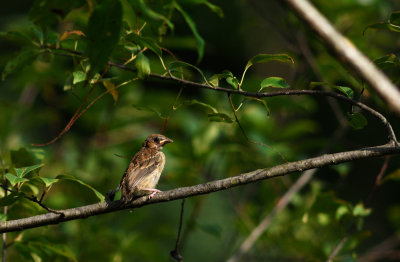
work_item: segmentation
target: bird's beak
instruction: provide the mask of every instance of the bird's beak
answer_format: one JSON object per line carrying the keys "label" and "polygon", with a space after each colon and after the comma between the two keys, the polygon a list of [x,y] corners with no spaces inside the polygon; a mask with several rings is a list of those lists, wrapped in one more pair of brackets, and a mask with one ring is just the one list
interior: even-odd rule
{"label": "bird's beak", "polygon": [[166,144],[174,142],[173,141],[173,140],[166,137],[164,137],[160,142],[160,144],[164,146]]}

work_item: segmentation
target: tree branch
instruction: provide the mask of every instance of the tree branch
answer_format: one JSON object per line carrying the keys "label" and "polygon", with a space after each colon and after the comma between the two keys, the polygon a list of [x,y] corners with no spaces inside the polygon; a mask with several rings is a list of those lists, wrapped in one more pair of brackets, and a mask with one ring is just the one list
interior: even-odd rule
{"label": "tree branch", "polygon": [[119,210],[138,208],[147,205],[175,200],[203,194],[206,194],[231,188],[254,182],[284,175],[295,172],[299,172],[310,169],[362,159],[400,153],[400,145],[392,141],[388,144],[360,149],[356,150],[324,155],[294,162],[287,163],[270,168],[256,170],[236,176],[192,186],[179,188],[159,193],[149,200],[147,196],[138,198],[127,204],[124,204],[119,201],[109,202],[101,202],[85,206],[63,210],[59,210],[63,215],[52,213],[48,213],[31,217],[2,222],[0,224],[0,233],[16,231],[73,220],[111,212]]}
{"label": "tree branch", "polygon": [[380,95],[383,100],[387,102],[390,108],[400,115],[400,90],[391,82],[389,78],[376,67],[371,60],[358,50],[356,46],[348,39],[341,35],[325,17],[307,0],[286,0],[287,4],[312,28],[339,57],[343,62],[356,72]]}
{"label": "tree branch", "polygon": [[[307,95],[326,96],[335,98],[341,100],[358,107],[370,114],[379,120],[385,127],[387,129],[388,137],[391,141],[397,141],[395,134],[390,124],[384,116],[378,112],[364,104],[358,101],[351,99],[346,96],[336,93],[327,91],[317,90],[286,90],[270,92],[249,92],[241,90],[236,89],[232,89],[220,87],[215,87],[186,80],[180,79],[176,77],[172,76],[167,76],[151,73],[150,76],[156,78],[167,80],[172,80],[180,84],[185,87],[189,87],[204,88],[227,93],[230,94],[236,94],[248,97],[253,97],[260,98],[280,96],[286,95],[290,96],[297,95]],[[120,67],[122,65],[117,65],[113,63],[114,66],[117,66],[126,70],[135,70],[135,69],[124,67],[126,66]]]}

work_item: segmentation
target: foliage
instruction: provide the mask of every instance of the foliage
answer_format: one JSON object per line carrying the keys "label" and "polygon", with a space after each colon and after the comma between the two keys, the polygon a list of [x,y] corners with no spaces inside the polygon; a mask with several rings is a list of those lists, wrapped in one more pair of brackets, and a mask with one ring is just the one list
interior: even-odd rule
{"label": "foliage", "polygon": [[[216,86],[252,92],[272,92],[276,90],[325,88],[353,99],[365,100],[394,119],[379,98],[360,80],[350,74],[301,23],[292,13],[273,1],[251,4],[241,1],[179,0],[156,1],[135,0],[69,1],[35,0],[28,10],[19,9],[3,20],[0,30],[0,69],[2,73],[0,100],[0,154],[2,181],[0,219],[4,221],[50,212],[42,206],[57,210],[103,201],[107,191],[117,186],[130,158],[139,148],[144,138],[151,133],[159,133],[165,126],[165,134],[176,142],[164,147],[167,163],[158,188],[164,190],[201,183],[316,155],[332,141],[339,125],[325,98],[297,97],[249,98],[212,91]],[[396,195],[399,173],[398,157],[394,157],[389,166],[387,178],[375,192],[380,197],[369,206],[366,200],[382,164],[380,159],[352,163],[319,170],[310,185],[295,195],[290,206],[280,213],[245,258],[256,261],[273,260],[294,260],[315,261],[326,260],[343,237],[356,228],[337,259],[351,261],[381,241],[374,237],[377,231],[386,238],[399,229],[400,206]],[[167,202],[135,210],[115,213],[14,233],[7,234],[7,258],[12,261],[165,261],[174,247],[180,212],[179,202]],[[187,261],[219,261],[228,259],[295,181],[297,177],[292,175],[217,193],[191,198],[186,201],[180,252]],[[393,44],[398,36],[399,5],[394,1],[315,1],[318,8],[398,84],[399,59]],[[352,129],[332,145],[330,151],[334,152],[382,142],[384,134],[378,123],[341,102],[339,106]],[[160,81],[155,75],[171,76],[207,85],[210,89],[194,89],[180,86],[170,81]],[[11,10],[12,3],[5,3],[3,8]],[[400,128],[398,120],[394,130]]]}

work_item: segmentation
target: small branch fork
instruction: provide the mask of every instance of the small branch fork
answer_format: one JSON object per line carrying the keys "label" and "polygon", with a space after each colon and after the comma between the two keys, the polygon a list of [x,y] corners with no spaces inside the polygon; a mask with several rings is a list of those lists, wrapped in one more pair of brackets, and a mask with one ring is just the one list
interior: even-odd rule
{"label": "small branch fork", "polygon": [[0,233],[17,231],[32,228],[78,219],[125,209],[139,208],[146,205],[176,200],[198,195],[206,194],[231,188],[292,173],[352,161],[394,154],[400,154],[400,147],[397,143],[389,142],[388,144],[332,154],[326,154],[321,156],[284,164],[265,169],[260,169],[245,173],[236,176],[187,187],[183,187],[159,193],[149,200],[148,197],[142,197],[134,200],[128,204],[124,204],[119,201],[109,202],[101,202],[85,206],[63,210],[57,210],[64,215],[49,213],[10,221],[0,222]]}

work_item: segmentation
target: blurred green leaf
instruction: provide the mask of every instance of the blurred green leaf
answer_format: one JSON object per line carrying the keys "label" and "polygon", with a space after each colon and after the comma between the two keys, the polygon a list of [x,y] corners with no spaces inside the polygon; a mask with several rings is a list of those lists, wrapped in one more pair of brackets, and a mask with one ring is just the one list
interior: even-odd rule
{"label": "blurred green leaf", "polygon": [[238,89],[239,85],[239,82],[237,78],[236,77],[232,77],[228,76],[226,79],[226,82],[235,89]]}
{"label": "blurred green leaf", "polygon": [[208,81],[201,69],[191,64],[181,61],[173,61],[168,65],[167,69],[172,71],[173,70],[177,68],[184,67],[190,67],[196,70],[201,76],[206,83],[211,86]]}
{"label": "blurred green leaf", "polygon": [[0,198],[0,207],[9,206],[13,204],[15,202],[20,199],[24,196],[24,194],[20,192],[11,192],[11,193],[4,197]]}
{"label": "blurred green leaf", "polygon": [[58,244],[50,243],[45,240],[41,240],[43,241],[32,241],[28,242],[28,246],[36,250],[38,249],[50,254],[59,255],[69,259],[72,261],[78,261],[76,257],[67,245],[63,244]]}
{"label": "blurred green leaf", "polygon": [[262,89],[269,87],[280,88],[289,88],[290,86],[286,81],[286,80],[280,77],[267,77],[269,78],[265,78],[261,83],[261,88],[259,91],[259,92],[263,90]]}
{"label": "blurred green leaf", "polygon": [[22,178],[27,174],[32,171],[37,169],[45,165],[43,164],[39,164],[37,165],[29,166],[27,167],[15,168],[16,174],[18,177]]}
{"label": "blurred green leaf", "polygon": [[102,194],[91,186],[80,180],[70,175],[59,175],[55,178],[61,181],[64,180],[68,180],[79,183],[80,184],[90,189],[96,196],[101,202],[104,202],[105,198]]}
{"label": "blurred green leaf", "polygon": [[232,123],[235,121],[227,115],[223,113],[214,113],[212,114],[208,114],[208,117],[209,121],[215,122],[219,122]]}
{"label": "blurred green leaf", "polygon": [[140,111],[151,112],[151,113],[155,113],[159,118],[164,119],[167,117],[165,116],[164,116],[158,111],[152,108],[145,106],[133,105],[134,108]]}
{"label": "blurred green leaf", "polygon": [[324,86],[335,89],[339,91],[343,94],[352,99],[354,98],[354,92],[351,88],[343,86],[339,86],[324,82],[311,82],[310,84],[310,88],[312,89],[319,86]]}
{"label": "blurred green leaf", "polygon": [[188,100],[184,102],[184,105],[199,105],[208,109],[209,109],[215,113],[218,113],[217,109],[210,105],[206,103],[201,102],[195,99],[191,99],[193,100]]}
{"label": "blurred green leaf", "polygon": [[7,63],[2,73],[2,80],[5,80],[6,77],[11,74],[16,72],[18,73],[22,73],[21,70],[25,67],[30,65],[37,57],[40,53],[40,51],[36,49],[28,48],[26,48],[23,50],[13,58],[7,62]]}
{"label": "blurred green leaf", "polygon": [[340,205],[336,210],[336,216],[335,214],[336,220],[340,220],[343,216],[350,213],[350,211],[348,207],[349,206],[344,205]]}
{"label": "blurred green leaf", "polygon": [[119,39],[122,20],[122,7],[119,0],[103,0],[102,2],[96,5],[89,20],[86,33],[88,44],[85,52],[89,58],[91,66],[87,76],[90,80],[94,74],[106,66],[110,56]]}
{"label": "blurred green leaf", "polygon": [[161,21],[167,24],[169,28],[173,30],[174,29],[174,25],[173,24],[169,19],[160,13],[158,13],[147,6],[144,0],[130,0],[129,2],[133,7],[133,9],[137,12],[142,14],[146,16],[146,17],[156,21]]}
{"label": "blurred green leaf", "polygon": [[141,79],[143,79],[147,77],[150,73],[151,72],[150,67],[150,63],[148,58],[142,53],[138,53],[136,58],[135,61],[135,65],[138,71],[138,77]]}
{"label": "blurred green leaf", "polygon": [[347,113],[348,118],[350,126],[356,130],[359,130],[364,128],[367,124],[367,119],[360,113],[356,113],[350,114],[352,113]]}
{"label": "blurred green leaf", "polygon": [[36,177],[39,179],[45,184],[46,188],[59,181],[59,179],[52,178],[48,178],[40,176]]}
{"label": "blurred green leaf", "polygon": [[162,57],[162,51],[160,47],[158,45],[153,39],[144,37],[139,35],[135,33],[132,33],[126,36],[126,38],[127,41],[132,41],[143,48],[146,47],[148,48],[156,54],[157,56]]}
{"label": "blurred green leaf", "polygon": [[396,11],[392,12],[392,13],[389,18],[389,23],[397,25],[400,25],[400,11]]}
{"label": "blurred green leaf", "polygon": [[28,179],[20,177],[18,177],[10,173],[7,173],[6,176],[7,180],[8,179],[12,186],[13,186],[18,183],[21,183],[29,181]]}
{"label": "blurred green leaf", "polygon": [[353,211],[353,215],[355,216],[359,216],[364,217],[370,215],[372,211],[370,208],[365,208],[363,204],[364,203],[359,203],[354,207]]}
{"label": "blurred green leaf", "polygon": [[74,71],[73,74],[73,82],[71,82],[75,85],[77,83],[82,82],[86,80],[86,73],[82,71]]}
{"label": "blurred green leaf", "polygon": [[242,75],[242,77],[240,82],[242,85],[244,78],[244,77],[248,69],[253,65],[259,63],[264,63],[272,61],[275,61],[287,63],[294,63],[294,61],[289,55],[285,54],[258,54],[249,60]]}

